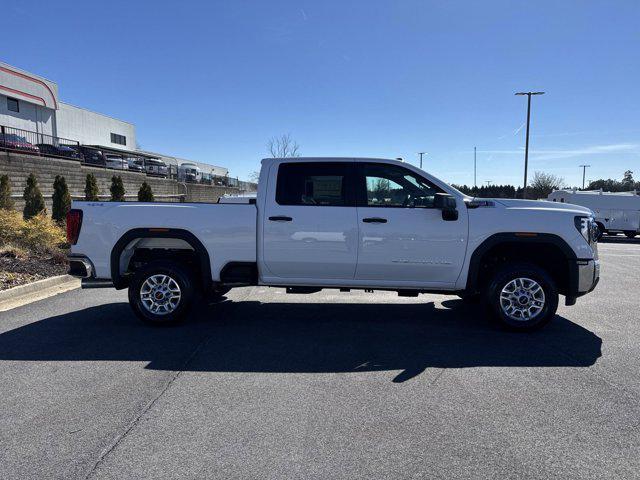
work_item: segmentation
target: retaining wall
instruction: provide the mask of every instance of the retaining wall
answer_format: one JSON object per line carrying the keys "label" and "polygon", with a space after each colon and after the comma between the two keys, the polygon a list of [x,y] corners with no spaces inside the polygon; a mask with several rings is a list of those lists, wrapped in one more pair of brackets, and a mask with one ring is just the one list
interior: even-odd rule
{"label": "retaining wall", "polygon": [[105,195],[104,199],[108,200],[110,193],[111,178],[115,175],[122,177],[127,199],[136,202],[138,190],[144,180],[150,185],[157,201],[216,202],[220,196],[228,193],[235,194],[240,193],[237,188],[213,186],[197,184],[180,183],[175,180],[147,176],[143,173],[127,171],[120,171],[82,165],[78,161],[44,157],[0,151],[0,174],[8,174],[11,183],[16,209],[22,210],[24,203],[22,196],[29,174],[34,173],[38,180],[39,187],[44,197],[49,213],[51,209],[51,196],[53,192],[53,182],[56,175],[61,175],[65,177],[70,193],[74,199],[84,199],[84,190],[87,173],[93,173],[96,178],[100,195]]}

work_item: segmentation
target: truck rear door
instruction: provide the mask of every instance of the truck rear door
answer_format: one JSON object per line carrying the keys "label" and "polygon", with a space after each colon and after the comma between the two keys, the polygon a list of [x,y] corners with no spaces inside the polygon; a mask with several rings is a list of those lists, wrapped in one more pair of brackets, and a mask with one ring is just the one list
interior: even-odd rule
{"label": "truck rear door", "polygon": [[272,167],[262,222],[263,233],[262,240],[263,278],[310,279],[354,279],[357,259],[358,235],[357,210],[355,204],[354,162],[349,161],[302,162],[281,162]]}

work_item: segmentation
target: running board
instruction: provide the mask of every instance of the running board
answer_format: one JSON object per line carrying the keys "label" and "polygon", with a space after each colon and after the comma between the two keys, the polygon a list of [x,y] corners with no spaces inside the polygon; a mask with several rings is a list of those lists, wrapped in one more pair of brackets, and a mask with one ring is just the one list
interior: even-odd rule
{"label": "running board", "polygon": [[107,279],[102,279],[83,278],[81,281],[81,289],[104,288],[114,288],[114,285],[112,281]]}

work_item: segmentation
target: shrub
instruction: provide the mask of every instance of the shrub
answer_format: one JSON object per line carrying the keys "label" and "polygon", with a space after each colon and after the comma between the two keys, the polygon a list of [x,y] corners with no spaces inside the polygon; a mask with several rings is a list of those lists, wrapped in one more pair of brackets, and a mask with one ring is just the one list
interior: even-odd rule
{"label": "shrub", "polygon": [[147,182],[143,182],[139,190],[138,195],[138,201],[141,202],[154,202],[154,195],[151,187]]}
{"label": "shrub", "polygon": [[25,204],[23,212],[24,219],[29,219],[43,212],[46,214],[46,209],[43,196],[39,189],[37,179],[33,173],[29,175],[24,192],[23,197],[25,201]]}
{"label": "shrub", "polygon": [[14,203],[11,197],[11,187],[8,175],[0,175],[0,209],[4,209],[11,210],[14,208]]}
{"label": "shrub", "polygon": [[95,177],[92,173],[88,173],[86,176],[85,188],[84,191],[85,197],[85,201],[99,201],[99,190],[97,185],[97,181]]}
{"label": "shrub", "polygon": [[111,195],[111,201],[124,202],[125,200],[125,191],[124,187],[123,182],[120,176],[113,176],[111,185],[110,189]]}
{"label": "shrub", "polygon": [[34,252],[58,253],[66,244],[66,236],[64,230],[43,212],[27,220],[22,218],[18,211],[0,210],[0,223],[3,227],[0,231],[0,244],[5,245],[11,245],[18,249]]}
{"label": "shrub", "polygon": [[71,198],[64,176],[56,175],[53,186],[54,192],[52,198],[52,217],[54,221],[62,222],[66,219],[66,215],[71,207]]}

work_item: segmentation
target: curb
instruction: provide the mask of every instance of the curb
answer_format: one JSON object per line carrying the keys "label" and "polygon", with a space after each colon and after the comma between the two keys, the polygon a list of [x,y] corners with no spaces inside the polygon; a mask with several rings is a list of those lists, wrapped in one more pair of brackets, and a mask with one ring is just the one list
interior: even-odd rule
{"label": "curb", "polygon": [[4,311],[19,305],[23,305],[66,291],[80,287],[80,279],[68,275],[62,275],[40,280],[24,285],[14,287],[8,290],[0,291],[0,311]]}

